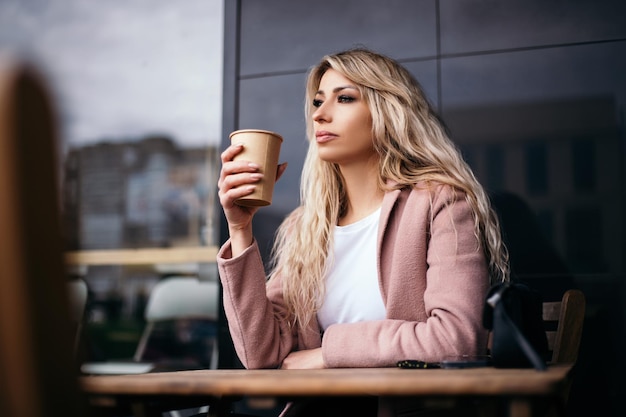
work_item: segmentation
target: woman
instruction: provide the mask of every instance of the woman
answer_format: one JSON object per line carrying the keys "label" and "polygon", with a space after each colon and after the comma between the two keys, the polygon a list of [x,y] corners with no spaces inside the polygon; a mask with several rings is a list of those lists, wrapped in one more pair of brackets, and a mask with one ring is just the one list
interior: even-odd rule
{"label": "woman", "polygon": [[[236,351],[246,368],[389,367],[406,358],[435,362],[447,356],[484,354],[488,337],[481,324],[482,304],[491,281],[508,278],[507,256],[486,194],[448,137],[414,78],[397,62],[368,50],[354,49],[325,57],[308,73],[306,111],[309,148],[302,175],[301,205],[285,219],[276,236],[271,274],[267,284],[263,263],[252,234],[252,218],[257,209],[237,206],[233,201],[252,192],[261,175],[255,165],[231,160],[243,149],[235,143],[223,152],[219,191],[231,238],[219,251],[218,264],[224,289],[224,305]],[[280,165],[277,174],[281,176],[287,166]]]}

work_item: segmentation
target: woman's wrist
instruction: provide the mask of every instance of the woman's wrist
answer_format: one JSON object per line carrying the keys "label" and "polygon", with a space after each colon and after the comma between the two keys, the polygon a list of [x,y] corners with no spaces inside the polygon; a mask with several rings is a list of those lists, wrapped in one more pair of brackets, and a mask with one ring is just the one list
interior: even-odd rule
{"label": "woman's wrist", "polygon": [[232,257],[236,257],[242,253],[252,244],[254,239],[251,227],[246,227],[241,229],[237,228],[229,228],[229,231]]}

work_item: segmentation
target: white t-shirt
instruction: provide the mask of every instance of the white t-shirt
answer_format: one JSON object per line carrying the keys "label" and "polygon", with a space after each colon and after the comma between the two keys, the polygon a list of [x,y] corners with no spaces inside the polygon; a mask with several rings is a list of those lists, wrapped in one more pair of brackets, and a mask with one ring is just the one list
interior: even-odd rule
{"label": "white t-shirt", "polygon": [[385,319],[386,312],[379,287],[376,259],[376,246],[380,212],[380,208],[365,218],[347,226],[336,226],[334,232],[334,261],[326,278],[326,291],[322,306],[316,314],[322,330],[326,330],[330,325],[338,323],[347,323]]}

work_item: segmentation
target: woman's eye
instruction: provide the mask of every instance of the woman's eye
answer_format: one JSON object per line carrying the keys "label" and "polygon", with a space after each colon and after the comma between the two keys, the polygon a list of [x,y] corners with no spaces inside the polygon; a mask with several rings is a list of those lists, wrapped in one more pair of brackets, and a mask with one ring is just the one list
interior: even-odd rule
{"label": "woman's eye", "polygon": [[312,103],[313,107],[319,108],[322,104],[323,103],[322,101],[318,99],[314,99]]}
{"label": "woman's eye", "polygon": [[350,96],[344,95],[340,95],[338,98],[338,102],[343,103],[349,103],[355,101],[355,98]]}

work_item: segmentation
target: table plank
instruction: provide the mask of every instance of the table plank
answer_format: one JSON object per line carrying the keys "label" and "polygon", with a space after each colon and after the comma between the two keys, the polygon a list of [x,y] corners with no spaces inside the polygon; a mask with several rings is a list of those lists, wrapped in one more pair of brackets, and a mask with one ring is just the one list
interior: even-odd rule
{"label": "table plank", "polygon": [[558,393],[565,383],[573,367],[566,365],[551,366],[546,372],[539,372],[532,369],[503,369],[485,368],[463,369],[424,369],[412,370],[392,368],[329,369],[321,370],[207,370],[110,376],[82,376],[80,382],[84,391],[89,394],[130,395],[150,396],[155,395],[205,395],[218,397],[243,395],[288,397],[298,396],[351,395],[403,396],[423,395],[430,396],[468,395],[473,396],[547,396]]}
{"label": "table plank", "polygon": [[163,263],[191,263],[195,262],[204,263],[214,263],[217,257],[218,247],[214,246],[203,246],[199,247],[154,248],[130,249],[94,250],[89,250],[70,252],[65,253],[65,262],[69,265],[145,265]]}

